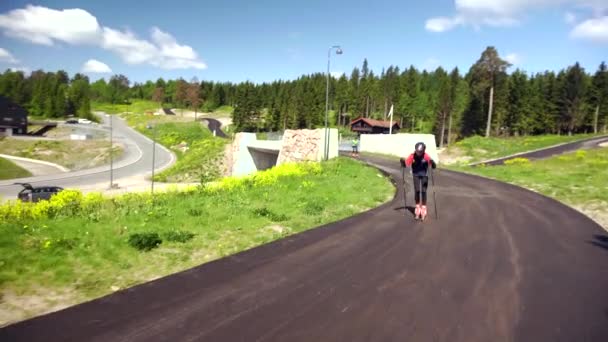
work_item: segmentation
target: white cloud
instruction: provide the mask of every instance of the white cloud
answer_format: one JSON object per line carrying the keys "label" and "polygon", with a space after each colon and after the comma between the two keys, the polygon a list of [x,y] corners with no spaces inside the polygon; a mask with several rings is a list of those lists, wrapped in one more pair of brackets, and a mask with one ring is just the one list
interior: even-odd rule
{"label": "white cloud", "polygon": [[6,49],[0,48],[0,62],[3,62],[11,64],[18,64],[19,62],[19,60],[18,60],[8,51]]}
{"label": "white cloud", "polygon": [[510,53],[505,56],[505,60],[513,65],[516,65],[520,63],[521,62],[521,58],[518,54],[514,53]]}
{"label": "white cloud", "polygon": [[20,71],[24,73],[25,75],[29,75],[31,73],[31,69],[27,67],[19,66],[21,67],[12,67],[8,69],[14,72]]}
{"label": "white cloud", "polygon": [[123,31],[101,26],[93,14],[81,9],[71,9],[57,10],[39,6],[29,5],[22,9],[16,9],[0,15],[0,29],[7,36],[37,44],[47,45],[51,46],[58,42],[80,45],[86,44],[95,45],[115,53],[127,64],[147,64],[166,69],[206,69],[206,65],[198,56],[191,46],[179,44],[173,36],[156,27],[151,29],[151,40],[141,39],[129,31]]}
{"label": "white cloud", "polygon": [[604,16],[604,17],[585,20],[574,27],[570,34],[574,38],[588,40],[601,43],[608,43],[608,16]]}
{"label": "white cloud", "polygon": [[86,62],[85,62],[82,68],[82,72],[85,73],[111,73],[112,71],[108,65],[100,61],[94,59],[90,59]]}
{"label": "white cloud", "polygon": [[129,31],[124,32],[106,27],[104,27],[102,47],[116,53],[128,64],[141,64],[145,63],[165,69],[186,69],[190,68],[203,69],[207,68],[206,64],[199,59],[196,53],[190,46],[178,44],[174,37],[156,27],[152,28],[152,42],[138,38],[136,35]]}
{"label": "white cloud", "polygon": [[[567,6],[587,10],[591,10],[592,15],[596,17],[608,9],[608,1],[604,0],[491,0],[454,0],[455,8],[455,15],[448,17],[444,16],[427,19],[425,26],[428,31],[435,32],[444,32],[452,29],[458,26],[466,25],[478,28],[483,26],[502,27],[514,26],[519,24],[521,20],[529,11],[546,8],[553,8]],[[574,19],[570,12],[565,20],[569,21]]]}
{"label": "white cloud", "polygon": [[564,21],[568,24],[574,24],[576,21],[576,16],[574,13],[570,12],[566,12],[564,15]]}
{"label": "white cloud", "polygon": [[436,18],[432,18],[427,20],[425,24],[425,28],[429,31],[434,32],[444,32],[453,29],[455,26],[463,24],[462,18],[457,17],[453,18],[445,17],[438,17]]}
{"label": "white cloud", "polygon": [[87,43],[94,43],[98,38],[100,28],[96,18],[87,11],[80,9],[74,9],[56,10],[38,6],[28,5],[23,9],[16,9],[4,14],[0,15],[0,26],[4,31],[5,35],[38,44],[47,45],[53,45],[55,41],[60,41],[72,44]]}
{"label": "white cloud", "polygon": [[334,78],[338,78],[337,79],[343,76],[341,75],[344,75],[344,72],[342,71],[333,71],[329,73],[331,74],[330,75]]}

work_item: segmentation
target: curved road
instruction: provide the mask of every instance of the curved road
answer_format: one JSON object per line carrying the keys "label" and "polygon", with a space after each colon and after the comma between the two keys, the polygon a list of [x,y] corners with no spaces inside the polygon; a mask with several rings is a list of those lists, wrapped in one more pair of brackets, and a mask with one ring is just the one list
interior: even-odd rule
{"label": "curved road", "polygon": [[[440,219],[416,224],[404,208],[400,193],[390,202],[368,212],[232,256],[58,312],[16,324],[0,330],[0,340],[7,341],[478,341],[608,341],[608,237],[600,226],[581,214],[553,200],[514,186],[463,174],[441,171],[436,177]],[[401,178],[399,162],[370,157],[367,161],[397,178]],[[402,191],[401,181],[395,185]]]}
{"label": "curved road", "polygon": [[[120,185],[120,179],[140,175],[146,175],[151,173],[152,163],[152,141],[129,127],[124,120],[115,117],[112,122],[114,142],[122,143],[125,148],[124,154],[120,160],[114,162],[113,172],[114,182]],[[16,198],[17,193],[23,188],[12,184],[15,182],[30,183],[34,185],[47,185],[60,186],[66,188],[79,188],[107,182],[109,188],[110,178],[110,165],[105,165],[96,168],[44,176],[32,177],[4,181],[0,181],[0,198],[9,199]],[[158,143],[156,149],[155,170],[161,170],[171,165],[175,160],[174,155]],[[109,118],[104,116],[103,130],[109,129]],[[101,129],[93,127],[86,127],[90,129]]]}

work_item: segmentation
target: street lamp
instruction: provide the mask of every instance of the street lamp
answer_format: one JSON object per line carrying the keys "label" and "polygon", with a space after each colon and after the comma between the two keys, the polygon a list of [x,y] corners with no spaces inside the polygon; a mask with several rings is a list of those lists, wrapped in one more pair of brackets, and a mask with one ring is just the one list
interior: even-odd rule
{"label": "street lamp", "polygon": [[148,124],[146,129],[152,129],[153,131],[153,142],[152,161],[152,175],[151,182],[152,180],[151,187],[151,194],[153,197],[154,191],[154,182],[155,162],[155,156],[156,136],[156,126],[155,126]]}
{"label": "street lamp", "polygon": [[327,72],[326,95],[326,99],[325,122],[325,131],[324,154],[324,160],[327,161],[329,152],[329,139],[328,122],[329,100],[329,92],[330,70],[330,63],[331,51],[335,49],[337,55],[341,55],[343,52],[340,46],[336,45],[328,48]]}

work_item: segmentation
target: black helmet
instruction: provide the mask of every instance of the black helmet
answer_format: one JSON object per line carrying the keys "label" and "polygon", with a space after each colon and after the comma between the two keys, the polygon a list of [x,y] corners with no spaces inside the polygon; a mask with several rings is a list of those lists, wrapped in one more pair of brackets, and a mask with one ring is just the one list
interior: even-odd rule
{"label": "black helmet", "polygon": [[415,152],[425,152],[426,148],[426,145],[422,142],[417,142],[415,146]]}

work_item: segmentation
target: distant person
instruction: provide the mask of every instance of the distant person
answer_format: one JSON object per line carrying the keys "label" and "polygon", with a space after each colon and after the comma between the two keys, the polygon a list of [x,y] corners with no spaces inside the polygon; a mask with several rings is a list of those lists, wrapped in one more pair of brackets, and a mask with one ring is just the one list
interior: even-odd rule
{"label": "distant person", "polygon": [[[415,192],[415,200],[416,204],[415,213],[415,218],[424,220],[427,215],[427,198],[428,176],[429,163],[434,170],[436,167],[436,163],[426,152],[426,144],[420,142],[415,145],[415,151],[407,157],[404,163],[406,167],[411,167],[412,169],[413,180]],[[403,165],[403,157],[401,160]]]}
{"label": "distant person", "polygon": [[352,141],[352,156],[357,157],[358,155],[358,146],[359,142],[358,137],[354,137]]}

